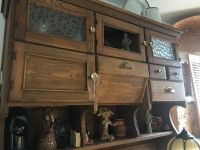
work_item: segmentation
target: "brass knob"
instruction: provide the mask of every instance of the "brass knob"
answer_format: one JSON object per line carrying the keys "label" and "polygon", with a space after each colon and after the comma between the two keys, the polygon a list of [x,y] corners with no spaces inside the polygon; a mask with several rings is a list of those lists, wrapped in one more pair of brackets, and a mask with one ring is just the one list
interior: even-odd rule
{"label": "brass knob", "polygon": [[148,46],[147,41],[144,41],[143,44],[144,46]]}
{"label": "brass knob", "polygon": [[159,68],[158,73],[162,73],[162,69],[160,69]]}
{"label": "brass knob", "polygon": [[175,89],[174,89],[171,87],[166,87],[165,90],[167,93],[175,93]]}
{"label": "brass knob", "polygon": [[91,79],[95,82],[98,80],[99,76],[96,72],[95,72],[91,74]]}
{"label": "brass knob", "polygon": [[150,48],[151,47],[153,46],[153,42],[151,41],[149,44]]}
{"label": "brass knob", "polygon": [[95,27],[90,27],[90,32],[95,33],[96,31]]}
{"label": "brass knob", "polygon": [[176,72],[175,75],[180,75],[180,73],[178,72]]}

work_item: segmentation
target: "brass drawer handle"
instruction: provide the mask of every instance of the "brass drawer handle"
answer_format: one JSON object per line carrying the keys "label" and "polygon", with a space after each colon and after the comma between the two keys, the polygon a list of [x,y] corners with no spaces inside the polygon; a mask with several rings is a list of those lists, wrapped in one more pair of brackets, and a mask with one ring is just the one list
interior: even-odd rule
{"label": "brass drawer handle", "polygon": [[96,31],[95,27],[90,27],[90,31],[91,33],[95,33]]}
{"label": "brass drawer handle", "polygon": [[131,69],[132,70],[133,68],[134,67],[130,64],[126,62],[124,64],[123,62],[120,66],[120,69]]}
{"label": "brass drawer handle", "polygon": [[167,93],[175,93],[175,89],[171,87],[166,87],[165,90]]}
{"label": "brass drawer handle", "polygon": [[162,69],[158,69],[157,71],[158,73],[162,73]]}
{"label": "brass drawer handle", "polygon": [[147,41],[144,41],[143,44],[144,46],[148,46]]}
{"label": "brass drawer handle", "polygon": [[95,72],[91,74],[91,79],[95,82],[98,80],[99,76],[96,72]]}

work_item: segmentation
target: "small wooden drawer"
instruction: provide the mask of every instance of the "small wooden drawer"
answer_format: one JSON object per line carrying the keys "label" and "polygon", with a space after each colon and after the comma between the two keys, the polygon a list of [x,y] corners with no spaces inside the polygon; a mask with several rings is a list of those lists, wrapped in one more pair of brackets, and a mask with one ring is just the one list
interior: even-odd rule
{"label": "small wooden drawer", "polygon": [[124,60],[120,59],[106,57],[102,56],[98,56],[98,73],[114,74],[119,75],[135,76],[147,78],[149,77],[148,70],[148,65],[144,63],[137,62]]}
{"label": "small wooden drawer", "polygon": [[182,71],[181,68],[167,67],[167,75],[169,80],[171,80],[182,81],[183,79]]}
{"label": "small wooden drawer", "polygon": [[162,81],[152,80],[150,81],[152,97],[152,101],[156,102],[163,101],[161,102],[168,101],[185,101],[185,97],[184,86],[183,82],[176,82]]}
{"label": "small wooden drawer", "polygon": [[150,64],[149,66],[149,70],[150,78],[159,79],[167,79],[166,75],[166,71],[165,66],[154,65]]}

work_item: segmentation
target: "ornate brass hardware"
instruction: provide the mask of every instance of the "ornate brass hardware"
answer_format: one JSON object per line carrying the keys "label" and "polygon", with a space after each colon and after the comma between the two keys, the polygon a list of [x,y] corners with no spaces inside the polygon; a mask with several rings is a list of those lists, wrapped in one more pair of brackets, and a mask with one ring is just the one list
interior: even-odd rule
{"label": "ornate brass hardware", "polygon": [[91,79],[95,82],[98,80],[99,76],[96,72],[95,72],[91,74]]}
{"label": "ornate brass hardware", "polygon": [[174,89],[171,87],[166,87],[165,90],[167,93],[175,93],[175,89]]}
{"label": "ornate brass hardware", "polygon": [[149,45],[151,48],[153,46],[153,42],[150,42]]}
{"label": "ornate brass hardware", "polygon": [[162,69],[158,69],[157,71],[158,73],[162,73]]}
{"label": "ornate brass hardware", "polygon": [[120,66],[120,69],[133,69],[133,66],[130,64],[126,62],[124,64],[123,62]]}
{"label": "ornate brass hardware", "polygon": [[90,32],[95,33],[96,31],[97,30],[93,27],[90,27]]}
{"label": "ornate brass hardware", "polygon": [[148,46],[147,41],[144,41],[143,44],[144,46]]}

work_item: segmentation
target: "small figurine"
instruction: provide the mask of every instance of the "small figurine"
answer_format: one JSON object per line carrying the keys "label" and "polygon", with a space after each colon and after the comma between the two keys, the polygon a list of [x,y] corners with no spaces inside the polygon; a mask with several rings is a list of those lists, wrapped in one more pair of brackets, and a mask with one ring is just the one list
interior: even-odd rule
{"label": "small figurine", "polygon": [[43,131],[41,139],[39,141],[39,145],[38,143],[39,150],[54,150],[58,147],[57,146],[55,138],[53,126],[54,124],[54,118],[52,114],[51,116],[51,111],[52,111],[51,109],[47,107],[44,112],[43,121]]}
{"label": "small figurine", "polygon": [[151,125],[152,121],[152,115],[147,111],[145,115],[145,122],[147,125],[147,133],[152,133],[152,129]]}
{"label": "small figurine", "polygon": [[122,40],[122,45],[123,49],[130,51],[130,45],[132,42],[128,37],[128,33],[124,33],[124,38]]}
{"label": "small figurine", "polygon": [[103,129],[101,135],[100,140],[107,140],[107,139],[111,141],[114,140],[115,137],[114,136],[109,134],[108,131],[108,125],[112,126],[116,126],[117,124],[111,122],[109,119],[111,116],[112,115],[114,114],[112,111],[106,108],[100,107],[99,110],[99,114],[98,112],[97,116],[102,116],[104,120],[101,122],[101,123],[103,127]]}

